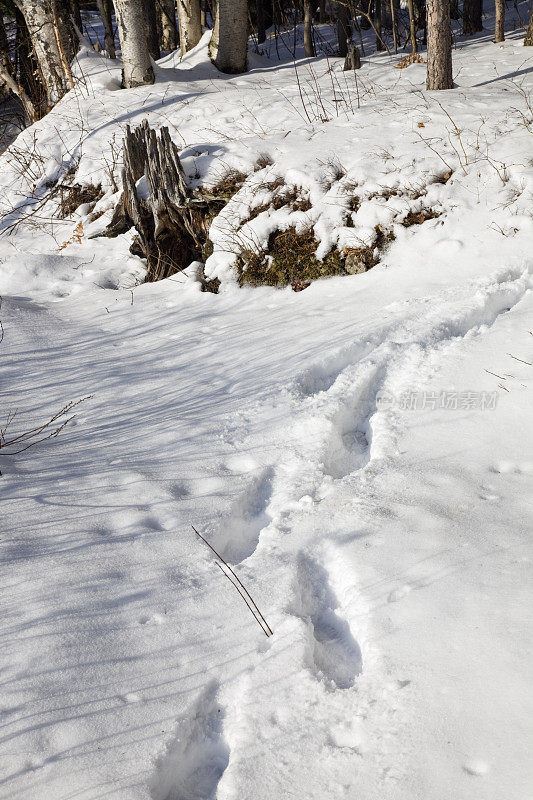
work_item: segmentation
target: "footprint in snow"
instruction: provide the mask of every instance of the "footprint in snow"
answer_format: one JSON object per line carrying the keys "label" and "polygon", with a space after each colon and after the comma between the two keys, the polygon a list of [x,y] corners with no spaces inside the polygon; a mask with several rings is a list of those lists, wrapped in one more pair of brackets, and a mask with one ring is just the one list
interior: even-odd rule
{"label": "footprint in snow", "polygon": [[362,671],[362,653],[358,643],[352,634],[349,624],[337,612],[339,604],[329,584],[328,573],[322,566],[305,554],[301,554],[298,563],[294,598],[289,611],[306,623],[309,639],[309,666],[319,679],[332,683],[339,689],[347,689],[353,686],[356,678]]}
{"label": "footprint in snow", "polygon": [[219,703],[219,684],[213,681],[202,693],[194,705],[178,724],[175,736],[168,746],[166,752],[157,760],[149,788],[152,800],[214,800],[219,782],[228,764],[230,752],[223,733],[224,708]]}

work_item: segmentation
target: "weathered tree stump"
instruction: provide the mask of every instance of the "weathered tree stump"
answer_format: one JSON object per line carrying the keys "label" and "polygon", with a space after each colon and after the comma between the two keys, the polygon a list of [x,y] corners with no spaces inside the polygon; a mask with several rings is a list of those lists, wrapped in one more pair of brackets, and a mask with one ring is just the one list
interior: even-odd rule
{"label": "weathered tree stump", "polygon": [[[105,234],[113,236],[135,227],[137,233],[130,251],[146,259],[148,268],[146,281],[158,281],[182,270],[194,261],[202,259],[202,247],[207,239],[206,221],[209,217],[209,199],[199,193],[193,193],[187,185],[177,148],[170,138],[168,127],[161,128],[159,137],[145,119],[133,132],[129,126],[123,143],[124,165],[122,173],[123,195]],[[214,287],[205,282],[204,288],[213,291]]]}

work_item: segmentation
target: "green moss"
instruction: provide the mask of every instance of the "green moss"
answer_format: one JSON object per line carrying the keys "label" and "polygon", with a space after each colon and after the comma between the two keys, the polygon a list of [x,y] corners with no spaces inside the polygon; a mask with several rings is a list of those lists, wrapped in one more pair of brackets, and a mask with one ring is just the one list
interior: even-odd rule
{"label": "green moss", "polygon": [[286,231],[273,233],[269,240],[267,253],[244,250],[240,254],[237,265],[240,285],[250,285],[254,286],[265,285],[281,287],[289,284],[307,282],[330,276],[346,274],[342,254],[335,250],[330,251],[321,261],[315,256],[318,244],[314,237],[312,229],[298,234],[294,228],[290,228]]}

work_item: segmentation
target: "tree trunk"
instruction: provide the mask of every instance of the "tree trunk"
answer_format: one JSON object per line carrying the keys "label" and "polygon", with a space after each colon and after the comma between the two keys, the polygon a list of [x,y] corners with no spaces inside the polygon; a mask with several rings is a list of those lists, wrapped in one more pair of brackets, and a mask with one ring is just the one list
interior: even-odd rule
{"label": "tree trunk", "polygon": [[6,31],[1,6],[0,8],[0,63],[4,71],[13,74],[12,64],[8,37]]}
{"label": "tree trunk", "polygon": [[97,0],[97,4],[100,16],[104,27],[105,47],[109,58],[114,59],[116,58],[116,54],[112,14],[112,4],[111,0]]}
{"label": "tree trunk", "polygon": [[398,28],[396,8],[395,4],[395,0],[390,0],[391,26],[392,26],[394,49],[394,53],[397,54],[398,50]]}
{"label": "tree trunk", "polygon": [[533,46],[533,10],[532,10],[526,34],[524,41],[524,46]]}
{"label": "tree trunk", "polygon": [[181,52],[182,56],[196,46],[200,40],[202,35],[200,2],[197,0],[178,0],[178,8],[179,28]]}
{"label": "tree trunk", "polygon": [[464,0],[463,5],[463,34],[470,35],[483,30],[481,14],[482,10],[481,0]]}
{"label": "tree trunk", "polygon": [[175,14],[176,10],[175,0],[157,0],[157,6],[160,34],[160,38],[161,50],[169,52],[176,50],[178,46],[178,33]]}
{"label": "tree trunk", "polygon": [[[31,41],[32,47],[39,65],[42,78],[46,91],[48,108],[54,105],[66,92],[68,88],[64,64],[66,55],[61,53],[58,44],[58,33],[54,21],[53,9],[51,0],[16,0],[16,4],[24,17]],[[66,19],[61,20],[63,29],[69,28],[70,24],[69,15]]]}
{"label": "tree trunk", "polygon": [[80,6],[79,0],[69,0],[70,10],[71,15],[74,23],[79,32],[83,35],[83,24],[81,15]]}
{"label": "tree trunk", "polygon": [[410,25],[410,34],[412,54],[417,54],[416,28],[414,7],[413,0],[408,0],[408,6]]}
{"label": "tree trunk", "polygon": [[15,55],[15,73],[18,77],[18,82],[23,90],[29,97],[35,110],[36,118],[40,118],[46,111],[47,100],[45,87],[41,76],[39,64],[35,58],[28,29],[23,15],[17,7],[15,12],[16,26]]}
{"label": "tree trunk", "polygon": [[321,24],[325,24],[326,22],[326,5],[325,0],[320,0],[319,5],[319,23]]}
{"label": "tree trunk", "polygon": [[343,4],[337,3],[336,8],[337,35],[338,43],[338,54],[344,58],[348,53],[348,42],[351,38],[350,11],[348,7]]}
{"label": "tree trunk", "polygon": [[258,44],[263,44],[266,40],[266,33],[265,22],[264,7],[263,0],[256,0],[256,10],[257,32],[257,38]]}
{"label": "tree trunk", "polygon": [[36,111],[31,100],[22,87],[16,80],[16,73],[11,58],[9,42],[4,23],[3,14],[0,8],[0,84],[3,82],[20,100],[29,123],[33,123],[36,119]]}
{"label": "tree trunk", "polygon": [[375,8],[375,19],[374,23],[376,32],[376,48],[378,52],[384,50],[384,47],[382,39],[382,5],[381,0],[374,0]]}
{"label": "tree trunk", "polygon": [[451,40],[450,5],[450,0],[427,0],[427,19],[428,39],[427,74],[426,89],[431,90],[443,90],[453,88],[452,69]]}
{"label": "tree trunk", "polygon": [[146,18],[147,27],[146,28],[146,35],[149,54],[154,60],[158,60],[161,56],[159,42],[157,22],[156,0],[143,0]]}
{"label": "tree trunk", "polygon": [[134,88],[142,85],[153,84],[155,79],[146,36],[147,25],[143,0],[114,0],[119,36],[121,45],[123,66],[122,75],[122,88]]}
{"label": "tree trunk", "polygon": [[220,72],[237,74],[246,71],[247,65],[248,31],[248,17],[247,0],[218,0],[218,7],[215,25],[211,39],[209,50],[210,58]]}
{"label": "tree trunk", "polygon": [[306,57],[311,57],[315,56],[315,51],[313,37],[312,0],[304,0],[304,49]]}
{"label": "tree trunk", "polygon": [[495,42],[504,42],[504,33],[505,11],[505,0],[495,0]]}

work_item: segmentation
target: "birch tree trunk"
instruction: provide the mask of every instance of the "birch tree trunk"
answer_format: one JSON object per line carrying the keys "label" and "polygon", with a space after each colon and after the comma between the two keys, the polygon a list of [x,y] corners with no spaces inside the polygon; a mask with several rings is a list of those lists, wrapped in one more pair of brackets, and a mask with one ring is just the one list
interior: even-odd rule
{"label": "birch tree trunk", "polygon": [[304,0],[304,49],[306,57],[312,57],[315,55],[315,51],[313,37],[313,31],[312,27],[313,23],[312,0]]}
{"label": "birch tree trunk", "polygon": [[199,0],[178,0],[178,8],[179,30],[181,50],[182,56],[196,46],[200,40],[202,34],[201,19],[201,12]]}
{"label": "birch tree trunk", "polygon": [[169,52],[176,50],[178,45],[178,32],[176,22],[176,7],[175,0],[157,0],[157,8],[159,20],[159,25],[161,33],[160,41],[162,50]]}
{"label": "birch tree trunk", "polygon": [[35,58],[27,25],[24,16],[17,7],[15,11],[16,28],[15,51],[15,70],[20,86],[30,99],[35,110],[36,118],[40,118],[45,111],[47,103],[45,86],[42,80],[39,65]]}
{"label": "birch tree trunk", "polygon": [[504,33],[505,11],[505,0],[495,0],[495,42],[504,42]]}
{"label": "birch tree trunk", "polygon": [[4,23],[3,14],[0,8],[0,83],[3,82],[20,100],[23,106],[27,118],[30,124],[34,122],[36,118],[36,111],[31,100],[22,87],[16,80],[16,75],[11,58],[9,42]]}
{"label": "birch tree trunk", "polygon": [[453,88],[451,44],[450,0],[427,0],[427,19],[428,41],[427,72],[426,89],[431,90],[443,90]]}
{"label": "birch tree trunk", "polygon": [[219,71],[226,73],[235,74],[246,71],[247,65],[248,35],[248,15],[247,0],[218,0],[216,20],[211,39],[209,50],[210,57]]}
{"label": "birch tree trunk", "polygon": [[114,0],[123,61],[122,80],[122,88],[134,88],[142,85],[153,84],[155,79],[146,36],[147,26],[143,0]]}
{"label": "birch tree trunk", "polygon": [[116,58],[116,54],[112,16],[112,5],[111,0],[97,0],[97,4],[100,16],[104,27],[105,47],[109,58],[114,59]]}
{"label": "birch tree trunk", "polygon": [[16,5],[23,14],[36,58],[39,64],[41,76],[46,90],[48,108],[54,105],[67,92],[67,84],[65,72],[56,34],[51,0],[16,0]]}
{"label": "birch tree trunk", "polygon": [[533,46],[533,10],[532,10],[526,34],[524,41],[524,46]]}

